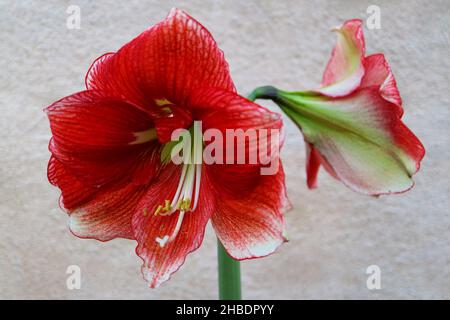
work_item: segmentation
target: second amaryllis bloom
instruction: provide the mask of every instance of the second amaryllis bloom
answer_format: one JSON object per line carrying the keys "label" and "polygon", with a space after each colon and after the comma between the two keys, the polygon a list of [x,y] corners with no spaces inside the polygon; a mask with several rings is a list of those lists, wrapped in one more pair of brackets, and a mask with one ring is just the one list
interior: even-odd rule
{"label": "second amaryllis bloom", "polygon": [[[46,109],[53,136],[50,142],[51,157],[48,167],[48,179],[62,190],[61,204],[70,214],[70,229],[76,236],[106,241],[119,237],[137,240],[136,252],[143,260],[142,272],[152,288],[158,286],[182,265],[186,255],[200,247],[207,222],[211,220],[218,237],[229,254],[237,260],[259,257],[270,254],[285,240],[283,211],[287,203],[283,171],[280,161],[273,175],[260,175],[261,164],[207,164],[192,161],[177,165],[167,160],[167,155],[172,147],[171,136],[174,130],[182,128],[194,131],[194,121],[201,121],[203,130],[213,129],[225,136],[228,129],[282,130],[280,116],[238,95],[229,74],[228,66],[223,55],[210,34],[201,24],[182,11],[174,8],[165,20],[150,28],[116,52],[105,54],[95,61],[86,76],[86,90],[66,97],[54,103]],[[193,140],[187,153],[192,158],[201,159],[205,146],[202,141]]]}
{"label": "second amaryllis bloom", "polygon": [[403,114],[402,101],[392,72],[383,54],[365,55],[365,44],[361,20],[354,19],[346,22],[340,27],[333,29],[337,32],[338,40],[324,73],[321,87],[315,90],[302,92],[288,92],[271,87],[258,88],[252,93],[253,98],[263,98],[272,99],[298,126],[303,134],[307,150],[307,161],[306,165],[307,183],[310,188],[316,187],[319,168],[323,166],[330,174],[352,189],[363,194],[375,195],[404,192],[413,186],[412,177],[418,170],[425,151],[420,141],[404,124],[401,120]]}

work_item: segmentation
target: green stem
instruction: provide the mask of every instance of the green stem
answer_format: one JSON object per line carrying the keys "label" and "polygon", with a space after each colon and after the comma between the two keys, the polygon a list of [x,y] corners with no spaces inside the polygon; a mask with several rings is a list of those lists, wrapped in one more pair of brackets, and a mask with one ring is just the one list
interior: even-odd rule
{"label": "green stem", "polygon": [[275,99],[277,96],[278,89],[272,86],[263,86],[255,89],[249,94],[247,98],[252,101],[254,101],[257,99]]}
{"label": "green stem", "polygon": [[219,286],[219,300],[241,300],[241,290],[240,267],[240,262],[233,259],[228,255],[220,241],[218,239],[217,243],[218,263],[218,270],[219,278],[218,276]]}

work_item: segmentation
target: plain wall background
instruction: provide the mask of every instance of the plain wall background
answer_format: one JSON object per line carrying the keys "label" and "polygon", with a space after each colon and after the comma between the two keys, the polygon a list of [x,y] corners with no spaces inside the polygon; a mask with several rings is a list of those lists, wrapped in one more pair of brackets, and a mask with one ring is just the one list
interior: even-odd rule
{"label": "plain wall background", "polygon": [[[160,299],[167,298],[204,299],[217,297],[216,246],[213,229],[209,227],[202,247],[188,257],[184,266],[161,289],[148,289],[140,274],[140,259],[134,254],[135,242],[117,239],[107,243],[79,239],[71,235],[67,227],[68,218],[58,207],[59,190],[47,183],[46,168],[49,155],[47,146],[50,135],[49,124],[42,109],[57,99],[83,89],[85,73],[93,60],[105,52],[116,50],[147,28],[165,17],[171,7],[176,6],[186,10],[209,29],[224,52],[239,93],[246,94],[257,86],[269,84],[290,90],[314,88],[318,84],[335,41],[331,28],[350,18],[367,18],[366,8],[374,3],[381,7],[381,30],[365,30],[367,53],[384,52],[395,74],[404,102],[404,121],[424,143],[427,152],[413,190],[405,194],[376,199],[356,194],[321,171],[318,190],[308,191],[305,184],[305,153],[302,138],[292,123],[285,118],[287,138],[282,154],[286,172],[289,195],[295,208],[286,215],[290,241],[271,257],[242,263],[243,292],[244,298],[375,298],[450,298],[450,162],[449,135],[450,120],[449,87],[450,1],[201,1],[2,1],[0,8],[0,298],[55,298],[59,299],[98,298]],[[66,268],[74,263],[82,269],[82,289],[70,291],[66,287]],[[382,269],[381,290],[369,291],[366,286],[366,268],[374,263]],[[71,3],[81,7],[81,30],[66,29],[66,9]],[[276,110],[273,104],[263,101],[263,105]]]}

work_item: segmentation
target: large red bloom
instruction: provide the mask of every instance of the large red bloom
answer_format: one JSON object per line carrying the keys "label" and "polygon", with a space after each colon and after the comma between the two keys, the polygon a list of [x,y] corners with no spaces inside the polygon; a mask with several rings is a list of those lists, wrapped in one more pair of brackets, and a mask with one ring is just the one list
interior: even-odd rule
{"label": "large red bloom", "polygon": [[164,150],[170,141],[171,133],[178,128],[191,128],[195,119],[202,121],[203,130],[214,128],[224,133],[226,129],[281,129],[282,124],[279,116],[237,95],[224,57],[210,34],[202,25],[182,11],[173,9],[165,20],[145,31],[115,53],[105,54],[94,62],[86,76],[86,90],[61,99],[46,108],[53,136],[49,147],[52,154],[48,168],[49,181],[61,189],[61,204],[70,214],[70,229],[76,236],[106,241],[119,237],[134,239],[138,242],[136,252],[143,260],[142,272],[152,288],[167,280],[184,262],[186,255],[200,246],[207,222],[211,219],[217,235],[229,254],[237,260],[264,256],[272,253],[284,240],[284,221],[282,213],[287,204],[283,170],[280,163],[276,175],[260,175],[260,165],[216,164],[176,165],[171,162],[162,161]]}

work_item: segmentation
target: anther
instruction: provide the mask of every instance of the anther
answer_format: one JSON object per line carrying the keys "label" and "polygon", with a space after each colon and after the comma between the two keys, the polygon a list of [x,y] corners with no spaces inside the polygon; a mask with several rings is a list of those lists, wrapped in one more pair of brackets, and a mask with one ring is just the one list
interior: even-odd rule
{"label": "anther", "polygon": [[160,213],[163,208],[163,206],[161,205],[159,205],[156,210],[154,214],[156,216]]}

